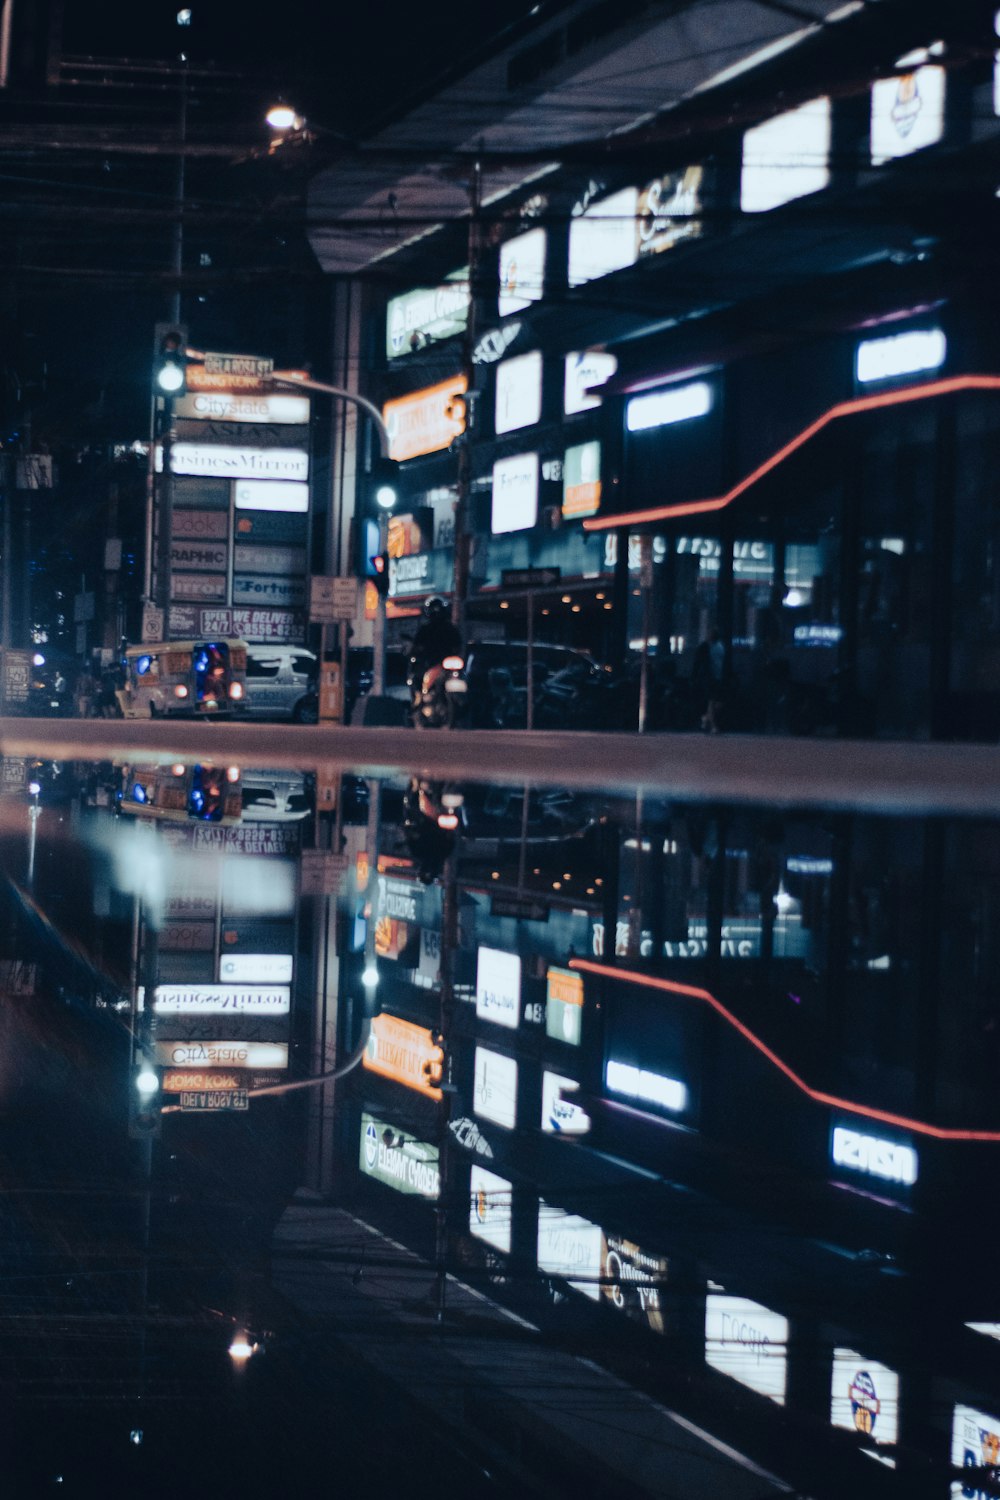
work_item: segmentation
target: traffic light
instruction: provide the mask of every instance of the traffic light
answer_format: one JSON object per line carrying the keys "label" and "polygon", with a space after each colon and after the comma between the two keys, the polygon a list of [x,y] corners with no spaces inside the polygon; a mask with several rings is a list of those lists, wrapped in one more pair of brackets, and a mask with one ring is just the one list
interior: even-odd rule
{"label": "traffic light", "polygon": [[388,595],[390,582],[389,567],[389,556],[387,551],[383,551],[369,558],[372,572],[372,580],[379,595],[384,598]]}
{"label": "traffic light", "polygon": [[177,324],[157,323],[155,330],[154,353],[154,385],[158,394],[174,397],[183,396],[186,390],[186,351],[188,340],[188,331],[185,326]]}
{"label": "traffic light", "polygon": [[159,1135],[161,1130],[162,1085],[161,1069],[141,1058],[132,1067],[129,1091],[129,1119],[128,1130],[132,1139],[150,1139]]}
{"label": "traffic light", "polygon": [[391,511],[399,498],[399,466],[396,460],[379,456],[373,463],[369,479],[370,491],[376,513],[380,511]]}

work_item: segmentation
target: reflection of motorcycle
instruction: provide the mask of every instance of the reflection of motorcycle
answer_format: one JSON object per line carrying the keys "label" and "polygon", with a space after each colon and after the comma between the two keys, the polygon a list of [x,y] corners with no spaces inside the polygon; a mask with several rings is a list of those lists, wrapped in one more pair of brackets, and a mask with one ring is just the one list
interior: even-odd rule
{"label": "reflection of motorcycle", "polygon": [[458,655],[447,655],[441,662],[425,667],[415,658],[411,658],[411,668],[408,682],[411,698],[411,716],[413,724],[419,728],[445,728],[452,727],[460,713],[468,687],[466,679],[464,658]]}
{"label": "reflection of motorcycle", "polygon": [[403,836],[408,851],[416,866],[418,877],[423,884],[429,884],[441,876],[445,862],[454,849],[457,833],[463,822],[463,795],[447,783],[412,778],[403,799]]}

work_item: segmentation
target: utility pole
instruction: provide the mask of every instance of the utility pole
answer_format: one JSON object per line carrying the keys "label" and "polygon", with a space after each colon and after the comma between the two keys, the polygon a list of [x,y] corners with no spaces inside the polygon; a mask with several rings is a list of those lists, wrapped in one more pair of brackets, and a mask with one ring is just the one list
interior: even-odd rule
{"label": "utility pole", "polygon": [[452,620],[464,639],[466,606],[469,582],[472,535],[468,528],[468,514],[472,485],[471,435],[473,430],[475,405],[474,390],[475,365],[473,359],[477,335],[477,309],[482,249],[481,197],[482,193],[482,166],[478,157],[473,164],[470,185],[470,214],[468,244],[469,303],[465,332],[462,343],[462,373],[465,377],[467,410],[466,432],[458,442],[454,538],[454,582],[452,602]]}

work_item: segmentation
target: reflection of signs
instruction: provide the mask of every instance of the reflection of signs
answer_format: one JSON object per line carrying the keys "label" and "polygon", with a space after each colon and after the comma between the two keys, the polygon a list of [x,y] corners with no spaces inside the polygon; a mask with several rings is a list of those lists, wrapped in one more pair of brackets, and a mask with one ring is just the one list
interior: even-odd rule
{"label": "reflection of signs", "polygon": [[632,1241],[608,1234],[602,1273],[605,1283],[602,1289],[606,1298],[625,1315],[644,1322],[657,1333],[665,1331],[661,1307],[660,1286],[667,1279],[668,1263],[666,1259],[648,1254]]}
{"label": "reflection of signs", "polygon": [[[167,951],[209,951],[214,947],[215,931],[213,923],[186,923],[168,922],[160,931],[158,948]],[[209,902],[210,909],[214,909],[214,903]]]}
{"label": "reflection of signs", "polygon": [[457,1143],[464,1149],[491,1161],[494,1157],[493,1149],[480,1131],[477,1123],[466,1116],[450,1120],[448,1127]]}
{"label": "reflection of signs", "polygon": [[695,217],[702,209],[701,193],[703,170],[701,166],[690,166],[682,172],[669,173],[648,183],[639,196],[636,226],[639,255],[654,254],[668,249],[683,239],[698,236],[702,230],[701,220]]}

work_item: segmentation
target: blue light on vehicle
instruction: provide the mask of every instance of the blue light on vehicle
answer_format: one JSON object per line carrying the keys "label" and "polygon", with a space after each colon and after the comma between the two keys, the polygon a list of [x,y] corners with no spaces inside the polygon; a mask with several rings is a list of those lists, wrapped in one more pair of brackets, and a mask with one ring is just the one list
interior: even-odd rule
{"label": "blue light on vehicle", "polygon": [[207,669],[209,661],[208,653],[204,648],[195,652],[193,663],[194,669],[196,673],[204,673]]}
{"label": "blue light on vehicle", "polygon": [[132,797],[135,802],[139,804],[144,804],[148,802],[148,798],[147,793],[143,785],[136,783],[132,789]]}
{"label": "blue light on vehicle", "polygon": [[192,789],[189,798],[189,807],[194,813],[199,815],[203,812],[205,804],[205,798],[202,790],[196,787]]}
{"label": "blue light on vehicle", "polygon": [[136,659],[135,668],[137,676],[145,675],[151,667],[152,659],[150,655],[142,655]]}

